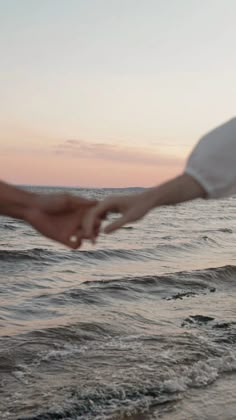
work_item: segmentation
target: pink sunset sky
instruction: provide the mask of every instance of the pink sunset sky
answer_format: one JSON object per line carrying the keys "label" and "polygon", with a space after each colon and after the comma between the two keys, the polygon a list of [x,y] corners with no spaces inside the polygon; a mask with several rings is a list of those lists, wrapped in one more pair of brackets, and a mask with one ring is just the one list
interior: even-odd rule
{"label": "pink sunset sky", "polygon": [[21,184],[105,187],[151,186],[169,178],[183,170],[186,158],[199,137],[210,129],[235,115],[236,97],[235,70],[236,66],[235,49],[236,37],[235,24],[236,4],[233,0],[219,1],[206,0],[203,6],[192,0],[174,0],[170,2],[155,0],[107,0],[93,1],[67,0],[33,2],[29,0],[0,2],[0,52],[1,56],[0,85],[1,98],[0,109],[0,157],[1,179],[14,183]]}

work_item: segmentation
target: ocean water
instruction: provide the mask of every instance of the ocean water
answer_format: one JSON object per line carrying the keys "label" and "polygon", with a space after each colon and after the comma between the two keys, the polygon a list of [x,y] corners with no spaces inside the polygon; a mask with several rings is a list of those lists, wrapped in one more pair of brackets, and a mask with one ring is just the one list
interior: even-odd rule
{"label": "ocean water", "polygon": [[[236,197],[223,200],[208,202],[201,201],[155,210],[139,223],[127,226],[114,234],[101,236],[96,246],[85,244],[81,250],[71,251],[40,236],[22,222],[1,217],[0,225],[0,419],[35,420],[59,419],[110,420],[144,420],[153,419],[176,420],[236,420]],[[86,190],[78,189],[71,192],[101,199],[110,193],[122,192],[114,190]]]}

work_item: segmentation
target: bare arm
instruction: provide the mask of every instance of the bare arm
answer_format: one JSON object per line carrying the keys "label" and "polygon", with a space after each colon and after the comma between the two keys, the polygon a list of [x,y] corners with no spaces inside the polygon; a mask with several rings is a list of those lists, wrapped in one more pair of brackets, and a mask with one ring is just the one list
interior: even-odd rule
{"label": "bare arm", "polygon": [[24,219],[25,211],[32,206],[36,198],[36,194],[34,194],[0,181],[0,214],[20,219]]}
{"label": "bare arm", "polygon": [[139,195],[145,202],[147,199],[148,210],[157,207],[164,205],[171,205],[180,203],[198,198],[205,198],[206,194],[203,188],[193,177],[185,173],[159,186],[149,189]]}
{"label": "bare arm", "polygon": [[122,216],[110,224],[105,228],[105,233],[111,233],[127,223],[134,222],[145,216],[148,212],[157,207],[165,205],[172,205],[199,198],[204,198],[206,194],[202,186],[191,176],[185,173],[159,186],[149,189],[137,194],[114,196],[109,197],[90,210],[83,220],[83,228],[84,236],[92,239],[96,236],[95,231],[103,219],[105,219],[109,212],[120,213]]}
{"label": "bare arm", "polygon": [[199,198],[219,198],[236,193],[236,172],[235,167],[236,145],[236,118],[234,118],[211,131],[201,138],[197,145],[194,148],[187,162],[184,173],[166,183],[147,190],[140,194],[125,196],[115,196],[107,198],[86,216],[83,223],[84,231],[86,236],[92,238],[95,236],[95,229],[108,212],[117,212],[121,214],[120,218],[106,227],[105,232],[109,233],[129,222],[133,222],[141,218],[152,209],[159,206],[175,204]]}
{"label": "bare arm", "polygon": [[59,242],[72,248],[78,248],[81,244],[82,238],[78,238],[74,237],[75,240],[71,241],[71,238],[78,229],[80,229],[82,219],[88,210],[90,208],[96,204],[96,200],[88,200],[84,198],[70,195],[71,194],[54,194],[52,195],[32,193],[5,183],[0,181],[0,214],[3,215],[23,220],[28,223],[36,230],[45,236]]}

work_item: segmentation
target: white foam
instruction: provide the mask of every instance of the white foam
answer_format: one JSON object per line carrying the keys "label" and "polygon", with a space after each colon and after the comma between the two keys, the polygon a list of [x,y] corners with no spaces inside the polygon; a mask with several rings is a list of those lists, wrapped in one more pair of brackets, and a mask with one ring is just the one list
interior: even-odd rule
{"label": "white foam", "polygon": [[220,358],[210,358],[206,360],[196,362],[193,366],[189,367],[184,366],[183,371],[181,376],[176,377],[165,380],[162,385],[162,390],[165,392],[175,393],[176,392],[184,392],[188,387],[193,388],[201,387],[206,386],[214,382],[218,378],[220,373],[236,371],[236,359],[235,355],[231,352]]}

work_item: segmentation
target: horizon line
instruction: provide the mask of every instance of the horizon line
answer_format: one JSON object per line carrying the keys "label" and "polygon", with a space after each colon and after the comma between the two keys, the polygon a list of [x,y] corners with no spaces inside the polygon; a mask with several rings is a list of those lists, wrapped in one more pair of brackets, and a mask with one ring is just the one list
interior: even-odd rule
{"label": "horizon line", "polygon": [[15,186],[22,187],[27,187],[46,188],[54,188],[79,189],[145,189],[150,187],[136,186],[122,187],[113,187],[111,186],[107,187],[103,186],[105,187],[99,186],[101,187],[95,186],[80,186],[56,185],[50,185],[42,184],[44,185],[36,184],[14,184]]}

